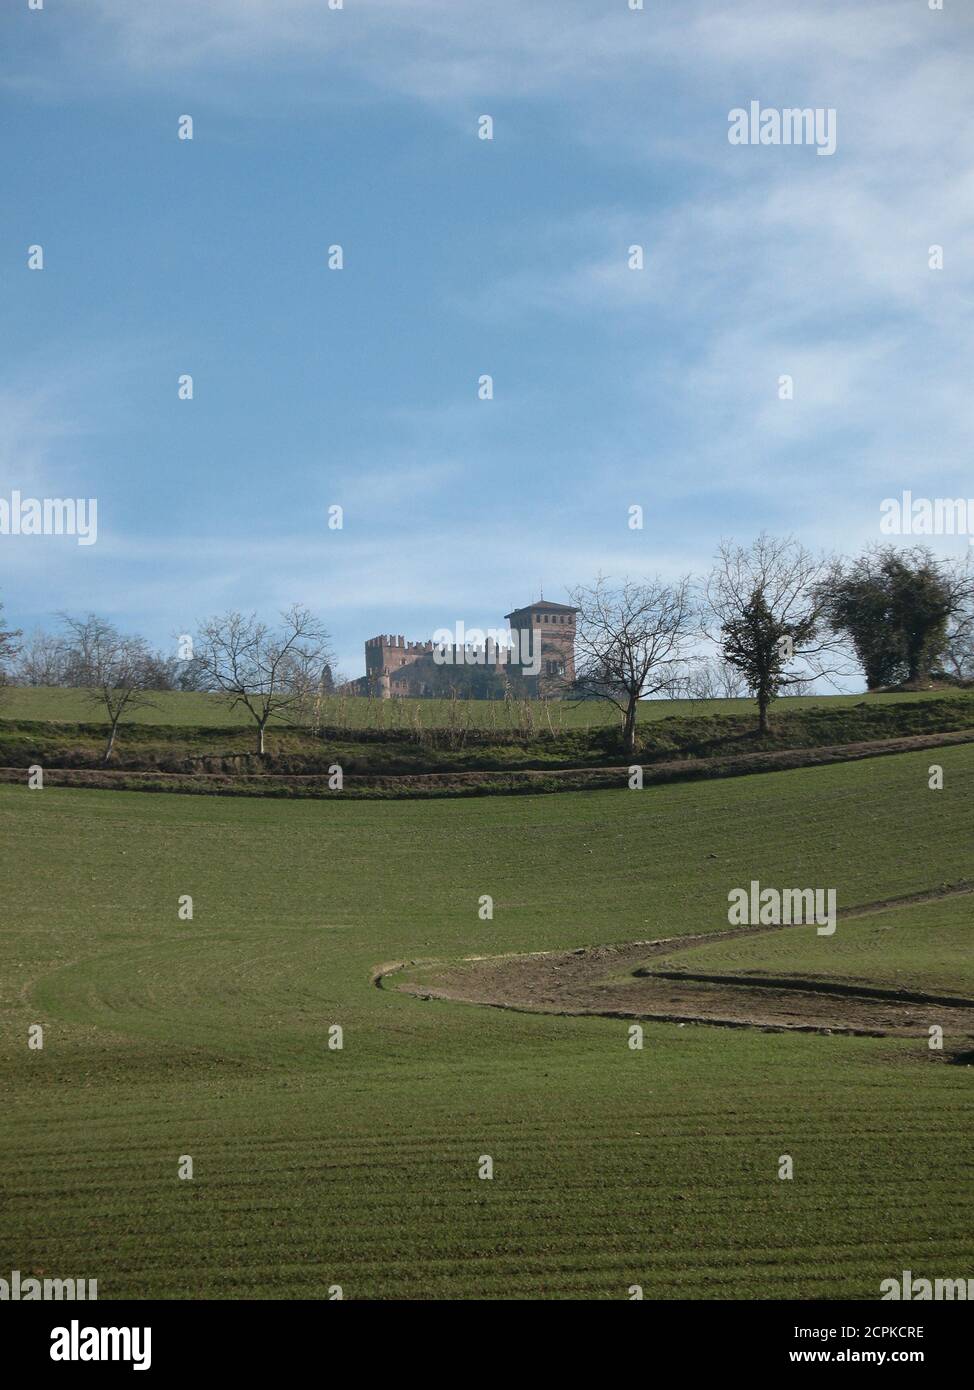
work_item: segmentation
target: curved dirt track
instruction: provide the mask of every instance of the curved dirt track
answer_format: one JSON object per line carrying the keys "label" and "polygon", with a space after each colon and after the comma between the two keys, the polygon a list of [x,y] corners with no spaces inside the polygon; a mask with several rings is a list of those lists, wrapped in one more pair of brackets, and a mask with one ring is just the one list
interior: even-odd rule
{"label": "curved dirt track", "polygon": [[[629,764],[610,764],[601,766],[512,768],[396,773],[348,773],[341,791],[329,787],[326,773],[203,771],[189,768],[176,772],[147,767],[44,767],[47,786],[196,794],[290,797],[299,796],[320,799],[452,796],[567,791],[626,789],[629,776]],[[695,780],[704,780],[810,768],[974,742],[974,728],[840,744],[699,756],[648,759],[643,765],[643,787]],[[0,767],[0,784],[25,782],[27,765]]]}
{"label": "curved dirt track", "polygon": [[[824,1032],[874,1036],[919,1036],[935,1023],[962,1048],[969,1048],[974,1032],[974,999],[907,989],[880,988],[865,981],[760,975],[735,976],[653,969],[645,963],[654,956],[670,956],[720,941],[789,929],[782,926],[757,926],[692,936],[571,950],[490,957],[473,957],[457,962],[394,962],[378,967],[372,978],[377,987],[388,988],[393,976],[404,976],[391,987],[423,999],[442,999],[527,1012],[628,1018],[783,1031]],[[974,884],[967,883],[847,909],[839,915],[846,920],[917,903],[974,892]],[[407,977],[421,972],[421,980]]]}

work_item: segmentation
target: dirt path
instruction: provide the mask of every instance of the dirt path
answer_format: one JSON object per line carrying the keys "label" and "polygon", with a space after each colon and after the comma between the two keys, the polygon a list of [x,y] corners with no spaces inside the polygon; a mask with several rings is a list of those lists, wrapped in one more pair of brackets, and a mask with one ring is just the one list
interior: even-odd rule
{"label": "dirt path", "polygon": [[[396,962],[377,967],[372,982],[426,999],[443,999],[528,1012],[615,1017],[789,1031],[846,1033],[871,1036],[919,1036],[938,1023],[957,1048],[967,1049],[974,1034],[974,999],[912,990],[889,989],[854,981],[749,975],[745,977],[652,969],[644,963],[655,956],[669,956],[717,942],[787,929],[782,926],[758,926],[697,935],[557,952],[470,958],[454,963]],[[866,904],[839,913],[842,921],[974,891],[974,883],[964,883]]]}
{"label": "dirt path", "polygon": [[[566,768],[498,769],[390,774],[347,774],[342,792],[327,789],[327,773],[235,772],[206,773],[194,770],[167,772],[152,769],[43,767],[47,785],[103,789],[196,791],[230,795],[287,795],[288,790],[318,798],[340,798],[344,795],[377,796],[470,795],[493,793],[529,792],[536,786],[542,791],[623,789],[628,786],[629,768],[626,764]],[[647,761],[642,764],[644,787],[681,781],[731,777],[825,765],[974,742],[974,728],[835,745]],[[0,783],[26,782],[27,767],[0,767]]]}

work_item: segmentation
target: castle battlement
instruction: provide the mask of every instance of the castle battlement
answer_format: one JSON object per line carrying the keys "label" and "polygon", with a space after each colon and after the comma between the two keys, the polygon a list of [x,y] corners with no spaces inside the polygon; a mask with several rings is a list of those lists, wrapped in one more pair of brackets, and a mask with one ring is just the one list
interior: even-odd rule
{"label": "castle battlement", "polygon": [[[360,679],[363,692],[387,698],[391,695],[431,695],[442,686],[443,665],[434,653],[453,653],[453,665],[466,666],[485,663],[470,661],[468,655],[493,651],[490,665],[498,670],[517,671],[517,660],[511,665],[500,648],[465,642],[461,646],[436,644],[431,640],[419,641],[407,640],[404,635],[383,633],[365,640],[366,676]],[[512,637],[533,638],[540,644],[541,669],[534,678],[538,692],[558,694],[574,681],[575,608],[540,599],[507,615]]]}
{"label": "castle battlement", "polygon": [[433,652],[434,648],[432,641],[407,641],[402,634],[382,634],[366,639],[365,644],[366,648],[382,650],[409,651],[419,653]]}

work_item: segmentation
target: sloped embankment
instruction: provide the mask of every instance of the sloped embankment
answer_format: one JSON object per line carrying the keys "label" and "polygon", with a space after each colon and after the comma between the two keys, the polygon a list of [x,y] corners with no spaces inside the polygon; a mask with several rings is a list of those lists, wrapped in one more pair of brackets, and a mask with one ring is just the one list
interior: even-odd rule
{"label": "sloped embankment", "polygon": [[[533,769],[482,769],[473,771],[415,772],[394,775],[381,773],[344,773],[341,792],[330,787],[328,775],[272,771],[266,773],[138,770],[131,768],[85,768],[42,765],[46,785],[100,789],[177,792],[210,795],[265,796],[283,798],[361,798],[374,799],[447,797],[625,788],[629,783],[629,765]],[[641,763],[644,787],[680,781],[729,777],[825,765],[974,742],[974,727],[959,730],[835,745],[768,750],[713,757],[681,757],[666,761]],[[15,783],[26,781],[27,768],[0,766],[0,782]]]}

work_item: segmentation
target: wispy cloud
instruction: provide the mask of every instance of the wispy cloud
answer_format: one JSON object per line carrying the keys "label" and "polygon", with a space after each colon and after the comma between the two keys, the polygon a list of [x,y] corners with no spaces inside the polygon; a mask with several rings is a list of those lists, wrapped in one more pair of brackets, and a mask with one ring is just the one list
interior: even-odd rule
{"label": "wispy cloud", "polygon": [[126,0],[92,0],[79,23],[66,15],[48,20],[56,44],[55,21],[64,22],[63,43],[85,43],[84,66],[130,71],[144,81],[174,72],[293,60],[320,71],[322,60],[373,82],[376,87],[432,102],[455,102],[485,91],[513,98],[580,90],[627,80],[644,81],[648,71],[670,73],[715,69],[725,75],[754,73],[772,66],[797,76],[842,81],[846,75],[906,58],[917,43],[950,45],[958,30],[969,27],[969,14],[932,13],[912,0],[861,0],[852,8],[843,0],[783,0],[771,9],[764,0],[738,0],[732,8],[696,0],[665,8],[649,2],[642,11],[575,0],[529,5],[517,0],[371,0],[348,0],[340,11],[319,0],[172,0],[164,4],[131,4]]}
{"label": "wispy cloud", "polygon": [[[370,627],[409,626],[412,636],[454,619],[490,623],[543,579],[548,592],[596,572],[677,572],[707,564],[716,535],[776,526],[829,546],[870,540],[878,494],[925,479],[938,492],[965,486],[974,413],[964,369],[974,346],[974,114],[968,97],[974,11],[951,0],[941,13],[916,0],[694,0],[636,10],[584,0],[347,0],[339,12],[320,0],[92,0],[89,5],[0,18],[17,51],[4,90],[15,106],[149,100],[152,105],[254,118],[266,108],[300,121],[324,102],[342,109],[350,142],[359,116],[395,107],[381,140],[402,153],[401,198],[462,127],[472,145],[475,117],[488,110],[498,119],[495,158],[472,231],[494,240],[495,259],[431,281],[430,310],[464,342],[463,399],[448,380],[394,400],[374,426],[322,463],[293,464],[256,456],[249,475],[268,482],[250,496],[210,465],[227,440],[202,391],[197,416],[159,417],[167,434],[145,477],[157,500],[185,491],[185,525],[130,496],[125,524],[104,513],[93,554],[20,547],[3,555],[38,612],[73,588],[85,601],[165,634],[225,606],[269,610],[299,598],[334,616],[345,651]],[[25,371],[0,392],[0,470],[7,479],[61,492],[91,476],[122,489],[124,469],[101,459],[100,442],[112,431],[143,443],[118,380],[159,348],[91,344],[87,325],[65,324],[40,351],[44,372]],[[730,148],[726,111],[753,98],[768,104],[836,107],[840,147],[829,160],[807,149]],[[429,241],[452,236],[457,167],[436,168]],[[475,403],[475,375],[505,354],[512,363],[491,406]],[[367,346],[370,373],[383,371],[381,325],[344,320]],[[370,206],[369,163],[334,221]],[[334,501],[349,509],[347,530],[327,534],[324,509]],[[647,507],[646,533],[625,529],[626,505]],[[245,404],[259,424],[275,409],[271,395]],[[645,270],[631,272],[625,260],[631,243],[644,246]],[[944,245],[945,270],[927,268],[930,245]],[[794,377],[794,401],[777,399],[780,375]],[[195,444],[188,422],[209,421],[204,444]],[[550,194],[532,203],[525,195],[534,180]],[[395,225],[375,241],[394,249]],[[326,190],[333,168],[312,173]]]}

